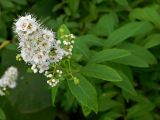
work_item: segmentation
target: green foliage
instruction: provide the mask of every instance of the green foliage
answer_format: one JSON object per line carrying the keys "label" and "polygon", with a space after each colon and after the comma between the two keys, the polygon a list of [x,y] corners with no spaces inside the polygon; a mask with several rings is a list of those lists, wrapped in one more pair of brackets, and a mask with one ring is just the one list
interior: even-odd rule
{"label": "green foliage", "polygon": [[118,22],[118,21],[117,17],[115,13],[109,13],[111,14],[106,14],[101,17],[95,26],[95,28],[94,26],[92,30],[91,28],[91,32],[96,35],[103,36],[105,36],[111,34],[116,26]]}
{"label": "green foliage", "polygon": [[56,96],[58,90],[58,86],[56,86],[52,88],[52,95],[51,93],[52,97],[52,102],[53,106],[55,106],[55,102]]}
{"label": "green foliage", "polygon": [[128,6],[128,1],[126,0],[115,0],[117,3],[123,6]]}
{"label": "green foliage", "polygon": [[160,34],[156,33],[154,34],[152,34],[146,38],[144,42],[145,42],[144,45],[145,48],[149,48],[157,46],[160,44]]}
{"label": "green foliage", "polygon": [[82,106],[83,104],[83,106],[95,111],[97,114],[98,110],[97,99],[97,94],[95,89],[83,76],[78,74],[77,76],[76,74],[77,79],[81,80],[80,81],[80,83],[78,85],[74,84],[74,82],[70,80],[66,81],[68,82],[68,85],[72,93],[80,103]]}
{"label": "green foliage", "polygon": [[108,39],[105,43],[105,46],[110,47],[111,47],[118,44],[131,37],[139,35],[149,31],[152,29],[152,25],[150,23],[146,22],[133,22],[129,23],[121,27],[116,30],[110,35]]}
{"label": "green foliage", "polygon": [[127,92],[133,95],[134,96],[138,95],[137,94],[135,90],[133,85],[132,80],[128,79],[130,78],[123,73],[121,72],[118,74],[120,74],[123,80],[113,84],[115,84],[115,85],[119,87],[126,92]]}
{"label": "green foliage", "polygon": [[0,109],[0,120],[6,120],[6,117],[2,109]]}
{"label": "green foliage", "polygon": [[160,27],[159,20],[160,22],[160,17],[158,11],[157,11],[155,6],[150,6],[152,7],[139,8],[135,8],[130,14],[131,19],[136,19],[149,21],[155,24],[156,25],[158,26],[156,27]]}
{"label": "green foliage", "polygon": [[83,68],[82,68],[81,72],[85,75],[91,77],[100,79],[108,81],[116,81],[114,82],[118,81],[121,81],[122,79],[120,75],[119,75],[117,71],[110,67],[106,65],[94,64],[88,64],[88,65]]}
{"label": "green foliage", "polygon": [[[159,32],[160,24],[160,0],[154,0],[147,1],[143,0],[61,0],[0,0],[0,75],[2,75],[7,68],[12,65],[17,67],[19,71],[18,86],[13,90],[9,90],[6,96],[0,97],[0,120],[57,120],[70,120],[74,119],[85,120],[117,120],[121,119],[128,120],[160,120],[159,110],[160,112],[160,99],[159,95],[160,91],[160,63],[160,59],[159,55],[160,47],[160,36]],[[24,13],[29,13],[33,14],[42,21],[42,25],[46,26],[56,32],[56,37],[63,42],[62,34],[67,34],[74,33],[76,36],[73,52],[69,67],[73,74],[73,76],[64,78],[59,85],[53,88],[49,88],[45,82],[46,78],[41,75],[32,73],[24,63],[16,61],[15,59],[18,52],[17,45],[18,41],[16,36],[13,33],[13,23],[17,16],[26,14]]]}
{"label": "green foliage", "polygon": [[122,58],[130,55],[131,53],[129,51],[121,49],[117,49],[113,48],[112,49],[108,49],[104,50],[101,51],[96,53],[93,57],[92,56],[90,61],[92,62],[99,63],[107,61],[111,61],[115,59]]}

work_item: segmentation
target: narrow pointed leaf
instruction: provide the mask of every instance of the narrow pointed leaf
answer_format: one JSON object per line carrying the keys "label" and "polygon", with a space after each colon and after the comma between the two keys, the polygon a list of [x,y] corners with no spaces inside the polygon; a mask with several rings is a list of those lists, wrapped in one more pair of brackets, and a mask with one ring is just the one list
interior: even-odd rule
{"label": "narrow pointed leaf", "polygon": [[156,7],[152,6],[151,7],[139,8],[133,9],[130,14],[130,18],[133,19],[144,20],[149,21],[153,23],[159,27],[160,27],[160,21],[159,23],[160,19],[160,15],[156,9]]}
{"label": "narrow pointed leaf", "polygon": [[120,43],[131,37],[145,33],[151,30],[152,30],[153,26],[148,22],[133,22],[129,23],[119,28],[110,34],[109,38],[106,40],[104,45],[107,47],[111,47]]}
{"label": "narrow pointed leaf", "polygon": [[98,52],[92,57],[90,61],[93,62],[99,63],[107,61],[111,61],[115,59],[121,58],[127,56],[131,54],[129,51],[122,49],[112,48],[114,49],[109,49],[103,50],[99,52]]}
{"label": "narrow pointed leaf", "polygon": [[81,72],[83,72],[81,73],[89,77],[98,78],[103,80],[116,82],[117,81],[121,81],[122,79],[121,77],[116,70],[106,65],[96,64],[89,64],[83,68],[82,68]]}
{"label": "narrow pointed leaf", "polygon": [[91,83],[90,84],[88,80],[87,82],[87,78],[86,80],[82,75],[79,74],[76,76],[79,80],[80,81],[78,85],[74,84],[74,81],[73,80],[69,80],[67,81],[68,83],[69,89],[70,89],[72,94],[74,95],[77,100],[81,105],[86,107],[90,109],[91,110],[92,110],[97,113],[98,111],[97,95],[95,88],[93,87]]}
{"label": "narrow pointed leaf", "polygon": [[144,45],[145,48],[150,48],[160,45],[160,34],[154,34],[150,35],[149,37],[147,37],[145,41],[146,41]]}
{"label": "narrow pointed leaf", "polygon": [[52,95],[52,105],[55,106],[55,100],[58,88],[58,86],[54,86],[56,87],[53,87],[51,91]]}

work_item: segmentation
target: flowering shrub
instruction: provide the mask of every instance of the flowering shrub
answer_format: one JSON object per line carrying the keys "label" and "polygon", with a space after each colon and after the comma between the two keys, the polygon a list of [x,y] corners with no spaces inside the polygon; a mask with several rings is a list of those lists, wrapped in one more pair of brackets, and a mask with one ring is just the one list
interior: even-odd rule
{"label": "flowering shrub", "polygon": [[[62,59],[65,57],[70,58],[72,54],[72,50],[75,37],[72,33],[71,35],[67,30],[68,33],[64,33],[67,29],[60,28],[60,32],[59,39],[61,40],[56,40],[55,35],[53,32],[44,28],[37,22],[35,18],[30,15],[26,15],[26,16],[21,17],[16,21],[15,26],[15,31],[17,34],[19,38],[19,48],[21,49],[21,53],[17,55],[17,60],[21,60],[21,58],[27,63],[32,65],[31,69],[32,69],[34,73],[44,73],[45,77],[52,78],[46,82],[52,87],[56,86],[59,81],[60,78],[62,78],[62,70],[59,69],[63,69],[61,65],[63,63]],[[64,48],[61,48],[62,44]],[[61,45],[61,43],[62,39],[63,41]]]}
{"label": "flowering shrub", "polygon": [[160,71],[159,67],[160,36],[159,32],[160,26],[160,8],[159,1],[131,0],[68,0],[4,0],[0,2],[0,120],[159,120],[160,102],[159,91]]}

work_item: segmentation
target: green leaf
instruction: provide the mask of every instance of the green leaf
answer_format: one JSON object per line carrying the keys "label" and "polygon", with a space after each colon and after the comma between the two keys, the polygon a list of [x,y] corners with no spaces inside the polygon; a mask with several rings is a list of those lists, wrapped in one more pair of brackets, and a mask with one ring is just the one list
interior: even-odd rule
{"label": "green leaf", "polygon": [[76,38],[76,40],[80,41],[87,45],[88,47],[89,45],[89,47],[94,45],[95,46],[101,46],[104,44],[102,43],[103,41],[94,35],[90,34],[86,34],[88,35],[84,35]]}
{"label": "green leaf", "polygon": [[14,8],[16,6],[9,0],[3,0],[5,1],[0,1],[0,5],[1,4],[3,8],[8,9]]}
{"label": "green leaf", "polygon": [[85,117],[87,117],[91,112],[91,111],[88,107],[84,106],[82,106],[82,110]]}
{"label": "green leaf", "polygon": [[128,109],[127,118],[128,119],[130,119],[133,118],[131,119],[144,116],[148,114],[154,109],[154,105],[152,103],[148,102],[144,103],[139,103]]}
{"label": "green leaf", "polygon": [[85,59],[89,60],[91,55],[91,50],[90,52],[89,47],[94,46],[101,46],[103,45],[101,39],[100,39],[97,37],[93,35],[89,34],[82,36],[76,38],[73,49],[73,55],[75,55],[79,54],[79,56],[82,56],[83,55]]}
{"label": "green leaf", "polygon": [[62,36],[70,34],[70,32],[66,25],[64,24],[60,26],[57,33],[57,37],[59,40],[63,40]]}
{"label": "green leaf", "polygon": [[22,5],[26,5],[27,4],[27,0],[10,0],[18,4]]}
{"label": "green leaf", "polygon": [[115,120],[112,118],[107,116],[103,116],[100,120]]}
{"label": "green leaf", "polygon": [[69,6],[72,12],[75,13],[77,12],[75,11],[77,11],[79,7],[79,2],[80,4],[79,0],[68,0]]}
{"label": "green leaf", "polygon": [[132,22],[127,24],[126,24],[123,26],[119,28],[110,34],[109,38],[106,40],[104,46],[109,47],[111,47],[120,43],[131,37],[139,35],[145,33],[149,31],[153,28],[152,24],[151,24],[147,22]]}
{"label": "green leaf", "polygon": [[98,100],[99,112],[102,112],[110,110],[116,108],[117,110],[122,108],[122,104],[118,101],[114,100],[111,99],[117,95],[117,93],[115,94],[116,93],[111,91],[107,91],[105,92],[100,95]]}
{"label": "green leaf", "polygon": [[119,109],[118,108],[120,109],[122,107],[121,103],[115,100],[107,99],[103,100],[104,101],[100,100],[99,103],[99,111],[101,112],[105,111],[115,108]]}
{"label": "green leaf", "polygon": [[[12,90],[9,96],[8,96],[10,101],[17,109],[23,113],[30,113],[40,111],[46,108],[51,106],[51,98],[50,91],[46,88],[48,87],[44,80],[47,79],[41,75],[37,75],[26,73],[24,71],[22,72],[22,68],[24,68],[24,64],[21,69],[18,66],[18,70],[21,71],[20,76],[19,74],[19,78],[18,87],[17,85],[16,89]],[[21,78],[23,79],[20,79]]]}
{"label": "green leaf", "polygon": [[6,118],[5,114],[1,108],[0,109],[0,120],[6,120]]}
{"label": "green leaf", "polygon": [[130,55],[126,57],[120,58],[112,61],[114,62],[123,64],[128,65],[134,66],[137,67],[149,67],[150,64],[156,64],[157,62],[156,58],[146,49],[137,45],[133,44],[125,43],[124,44],[120,46],[120,48],[125,49],[131,52],[131,55]]}
{"label": "green leaf", "polygon": [[100,118],[100,120],[115,120],[122,116],[121,113],[115,110],[110,110],[112,111],[106,112],[103,114],[102,115]]}
{"label": "green leaf", "polygon": [[72,94],[74,95],[77,100],[81,105],[86,107],[96,112],[97,114],[98,110],[97,98],[97,94],[95,88],[81,75],[79,74],[75,76],[80,80],[80,83],[77,85],[75,85],[73,80],[68,80],[68,84],[69,88],[70,89]]}
{"label": "green leaf", "polygon": [[118,22],[118,19],[116,14],[114,13],[109,13],[111,14],[106,14],[101,17],[96,25],[92,30],[91,28],[91,32],[96,35],[105,36],[110,35],[108,34],[112,34],[111,33],[114,29]]}
{"label": "green leaf", "polygon": [[90,59],[90,53],[89,49],[85,43],[77,38],[75,41],[73,49],[73,53],[79,53],[83,55],[86,59]]}
{"label": "green leaf", "polygon": [[17,49],[17,45],[15,44],[8,44],[6,47],[7,49],[12,50],[16,50]]}
{"label": "green leaf", "polygon": [[112,61],[114,62],[126,65],[128,65],[136,67],[149,67],[149,66],[146,61],[145,61],[141,58],[133,54],[132,54],[129,56],[125,57],[114,60]]}
{"label": "green leaf", "polygon": [[[55,16],[53,14],[52,9],[53,7],[56,3],[56,1],[51,0],[47,0],[47,2],[44,0],[39,0],[41,1],[36,1],[34,5],[32,6],[30,6],[30,10],[27,12],[31,11],[29,12],[37,14],[35,15],[38,16],[42,19],[43,16],[43,18],[48,20],[48,18],[51,19],[50,17],[53,15],[54,17],[53,16],[53,19],[56,18],[58,17]],[[28,2],[29,4],[30,2],[28,0],[27,0]]]}
{"label": "green leaf", "polygon": [[123,73],[119,71],[119,73],[121,76],[123,80],[118,82],[115,82],[114,84],[119,87],[123,90],[135,96],[136,94],[137,96],[136,90],[135,90],[133,85],[131,81],[132,80],[128,80],[130,79]]}
{"label": "green leaf", "polygon": [[111,49],[109,49],[103,50],[99,52],[95,53],[96,54],[92,57],[91,57],[90,61],[93,62],[99,63],[107,61],[111,61],[115,59],[121,58],[127,56],[131,54],[129,51],[121,49],[113,48]]}
{"label": "green leaf", "polygon": [[5,23],[0,19],[0,37],[6,39],[7,35],[7,27]]}
{"label": "green leaf", "polygon": [[118,4],[124,6],[128,6],[128,1],[126,0],[115,0]]}
{"label": "green leaf", "polygon": [[122,92],[124,93],[122,93],[124,98],[128,100],[131,100],[137,103],[137,102],[140,103],[146,103],[150,102],[150,100],[142,94],[141,93],[137,91],[137,95],[133,95],[125,91]]}
{"label": "green leaf", "polygon": [[55,106],[55,101],[58,88],[58,86],[56,86],[51,89],[52,91],[52,105]]}
{"label": "green leaf", "polygon": [[153,34],[147,37],[145,40],[146,41],[144,45],[145,48],[150,48],[160,45],[160,34],[156,33],[158,34]]}
{"label": "green leaf", "polygon": [[133,120],[155,120],[155,118],[152,112],[148,113],[146,113],[142,116],[137,117]]}
{"label": "green leaf", "polygon": [[117,71],[110,67],[106,65],[96,64],[88,64],[88,65],[82,68],[81,73],[89,77],[97,78],[100,79],[108,81],[114,81],[112,82],[121,81],[122,79],[120,75],[119,75]]}
{"label": "green leaf", "polygon": [[131,20],[132,19],[144,20],[149,21],[153,23],[159,27],[160,27],[160,22],[159,24],[160,19],[160,15],[156,9],[156,8],[152,6],[152,7],[138,8],[135,9],[131,11],[130,16]]}
{"label": "green leaf", "polygon": [[5,40],[5,39],[0,37],[0,42],[6,41]]}
{"label": "green leaf", "polygon": [[134,54],[142,59],[148,64],[156,64],[157,62],[157,61],[153,54],[146,49],[142,47],[135,44],[127,43],[124,44],[119,47],[125,49],[129,51],[133,54]]}

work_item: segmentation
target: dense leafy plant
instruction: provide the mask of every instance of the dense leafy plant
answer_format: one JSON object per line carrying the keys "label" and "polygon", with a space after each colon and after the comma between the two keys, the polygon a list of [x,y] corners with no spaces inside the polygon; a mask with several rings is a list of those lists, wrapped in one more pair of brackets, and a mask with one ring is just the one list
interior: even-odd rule
{"label": "dense leafy plant", "polygon": [[[160,74],[159,64],[160,36],[159,32],[160,26],[160,0],[152,0],[148,1],[142,0],[87,0],[83,1],[77,0],[59,0],[55,1],[51,0],[32,0],[0,0],[0,55],[0,74],[2,75],[5,69],[11,65],[17,66],[19,73],[18,85],[14,90],[10,90],[8,94],[4,97],[0,97],[0,119],[5,120],[45,120],[43,119],[51,120],[55,119],[66,120],[77,119],[81,120],[85,119],[94,120],[116,120],[120,119],[129,120],[160,120],[159,110],[160,112],[160,84],[159,86]],[[15,57],[18,52],[17,47],[18,40],[12,31],[12,25],[17,16],[25,13],[26,12],[34,14],[42,20],[43,24],[54,31],[58,31],[57,34],[58,36],[62,24],[66,24],[69,30],[77,36],[73,50],[73,54],[70,60],[70,64],[71,70],[76,79],[65,78],[65,80],[53,88],[49,88],[45,82],[46,78],[40,74],[34,74],[25,63],[16,61]]]}

